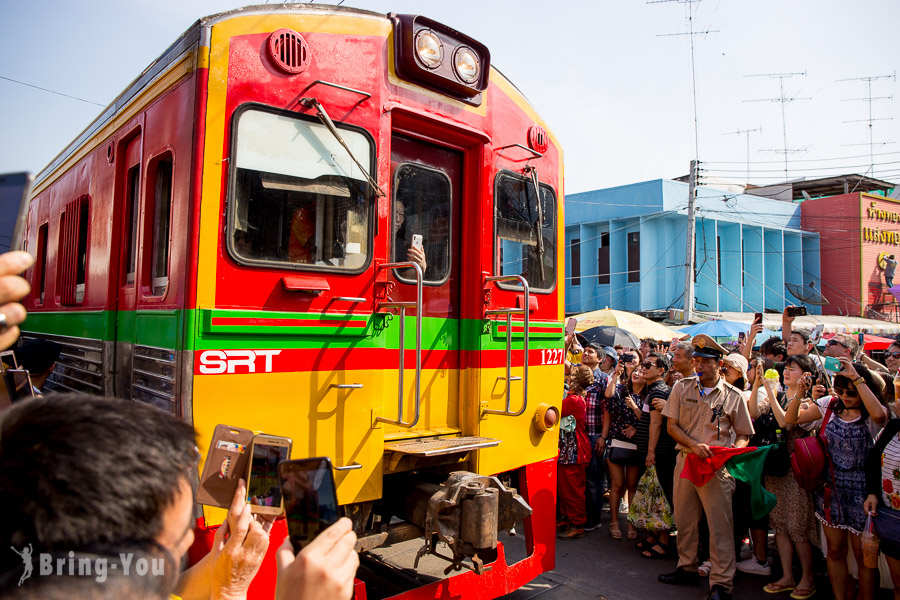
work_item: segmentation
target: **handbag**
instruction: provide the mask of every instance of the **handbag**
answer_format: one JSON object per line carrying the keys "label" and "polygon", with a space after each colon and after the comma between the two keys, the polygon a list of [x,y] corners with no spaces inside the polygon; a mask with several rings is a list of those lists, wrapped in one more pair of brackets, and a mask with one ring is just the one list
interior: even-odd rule
{"label": "handbag", "polygon": [[796,440],[794,450],[791,456],[791,468],[795,478],[801,488],[807,491],[815,491],[823,482],[823,476],[826,464],[830,461],[827,452],[827,443],[824,432],[832,413],[836,401],[832,400],[825,414],[822,425],[818,434]]}
{"label": "handbag", "polygon": [[672,511],[658,478],[655,466],[649,466],[639,481],[635,496],[629,505],[628,522],[638,528],[647,530],[653,533],[671,530],[674,526],[674,519]]}
{"label": "handbag", "polygon": [[643,454],[639,452],[636,444],[620,440],[614,439],[609,442],[609,451],[608,460],[615,464],[623,466],[639,466],[644,463],[645,458]]}

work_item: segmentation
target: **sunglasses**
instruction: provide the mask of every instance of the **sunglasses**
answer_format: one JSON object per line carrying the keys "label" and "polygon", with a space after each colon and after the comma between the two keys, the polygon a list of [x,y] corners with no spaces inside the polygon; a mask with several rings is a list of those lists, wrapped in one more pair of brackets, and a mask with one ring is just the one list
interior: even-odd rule
{"label": "sunglasses", "polygon": [[850,347],[843,343],[839,341],[832,339],[832,340],[827,341],[826,346],[833,346],[838,345],[843,347],[846,349],[850,349]]}
{"label": "sunglasses", "polygon": [[857,390],[840,386],[834,386],[834,391],[836,395],[844,395],[850,398],[855,398],[859,396]]}
{"label": "sunglasses", "polygon": [[658,368],[658,365],[652,362],[646,362],[640,364],[640,365],[643,369]]}
{"label": "sunglasses", "polygon": [[890,352],[892,353],[887,353],[886,352],[885,357],[889,358],[896,359],[900,358],[900,352]]}

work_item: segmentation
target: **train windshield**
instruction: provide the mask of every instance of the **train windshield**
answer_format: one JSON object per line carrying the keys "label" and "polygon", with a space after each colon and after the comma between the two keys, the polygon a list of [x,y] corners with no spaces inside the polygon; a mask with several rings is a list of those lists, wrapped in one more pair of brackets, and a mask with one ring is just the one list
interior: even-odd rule
{"label": "train windshield", "polygon": [[[539,207],[536,198],[533,180],[508,172],[502,172],[497,175],[495,188],[496,228],[495,250],[499,266],[499,275],[524,275],[531,289],[548,291],[554,288],[556,277],[556,199],[550,186],[540,184],[541,201]],[[539,234],[542,239],[542,244],[537,243]]]}
{"label": "train windshield", "polygon": [[[229,216],[230,230],[229,248],[233,256],[241,262],[302,269],[330,268],[360,270],[367,264],[370,251],[370,226],[371,189],[364,174],[325,126],[293,115],[249,108],[240,114],[235,131],[233,199]],[[358,130],[343,129],[342,136],[361,164],[373,164],[374,149],[369,138]]]}

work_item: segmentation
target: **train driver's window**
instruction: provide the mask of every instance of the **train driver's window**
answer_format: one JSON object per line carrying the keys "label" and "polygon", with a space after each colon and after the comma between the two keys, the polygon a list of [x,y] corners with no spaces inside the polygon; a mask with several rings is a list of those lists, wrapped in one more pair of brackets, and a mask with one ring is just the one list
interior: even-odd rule
{"label": "train driver's window", "polygon": [[[439,284],[445,282],[450,273],[451,205],[451,183],[445,172],[411,163],[404,163],[396,166],[394,178],[394,195],[392,211],[393,232],[392,241],[392,261],[407,262],[413,235],[421,235],[426,264],[423,279],[424,283]],[[415,272],[411,269],[397,272],[398,279],[408,283],[415,283]]]}
{"label": "train driver's window", "polygon": [[[524,275],[532,290],[547,291],[554,289],[556,278],[556,200],[552,188],[540,183],[540,206],[536,201],[535,189],[532,180],[509,172],[499,172],[495,182],[495,214],[496,218],[495,257],[500,275]],[[516,285],[501,284],[515,290]]]}
{"label": "train driver's window", "polygon": [[[251,108],[239,113],[235,130],[232,197],[229,215],[229,252],[240,263],[295,269],[320,269],[363,270],[370,255],[370,235],[371,189],[365,176],[330,132],[317,121],[309,121],[294,114]],[[341,135],[361,164],[374,171],[374,149],[369,137],[360,131],[341,127]]]}

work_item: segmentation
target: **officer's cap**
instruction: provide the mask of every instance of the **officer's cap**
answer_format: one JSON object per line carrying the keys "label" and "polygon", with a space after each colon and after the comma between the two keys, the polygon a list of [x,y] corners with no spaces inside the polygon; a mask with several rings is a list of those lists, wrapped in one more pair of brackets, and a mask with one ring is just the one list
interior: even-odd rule
{"label": "officer's cap", "polygon": [[693,357],[721,359],[728,352],[711,337],[705,334],[700,334],[693,337],[691,341],[693,348]]}

